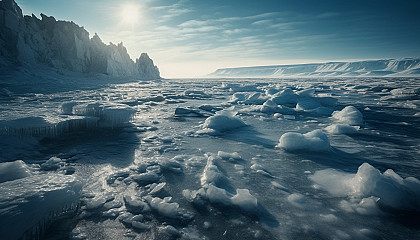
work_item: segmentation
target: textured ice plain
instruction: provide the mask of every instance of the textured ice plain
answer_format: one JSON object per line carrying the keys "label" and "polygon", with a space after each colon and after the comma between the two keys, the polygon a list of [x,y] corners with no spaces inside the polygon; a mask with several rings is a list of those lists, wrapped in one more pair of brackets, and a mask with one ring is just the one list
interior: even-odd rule
{"label": "textured ice plain", "polygon": [[[88,85],[70,77],[51,74],[47,78],[71,80],[52,89],[41,80],[35,89],[9,85],[1,90],[1,121],[8,122],[28,118],[56,119],[61,122],[76,118],[93,119],[96,123],[87,127],[75,127],[57,134],[33,130],[33,125],[22,124],[25,134],[2,135],[0,140],[2,165],[0,172],[2,193],[13,192],[15,201],[8,200],[4,194],[0,195],[2,216],[14,215],[20,224],[14,224],[12,240],[23,236],[40,236],[44,239],[68,238],[73,239],[317,239],[408,239],[418,237],[419,209],[418,184],[420,165],[418,158],[419,147],[419,79],[399,78],[356,79],[346,78],[324,79],[235,79],[139,81],[117,84]],[[291,132],[304,136],[309,133],[308,140],[294,143],[301,150],[291,151],[277,146],[281,137]],[[35,198],[53,192],[54,205],[46,209]],[[1,232],[9,233],[11,222],[2,217]],[[15,213],[13,206],[30,206],[36,213],[25,211]],[[80,186],[79,195],[61,192],[74,186]],[[354,108],[361,114],[363,122],[353,126],[349,119],[360,119]],[[218,115],[227,116],[231,121],[213,121]],[[205,130],[206,123],[224,131]],[[106,114],[122,124],[100,124],[110,122]],[[68,196],[78,204],[65,203]],[[28,222],[18,219],[27,219],[34,214],[34,219]],[[18,184],[20,191],[9,190]]]}

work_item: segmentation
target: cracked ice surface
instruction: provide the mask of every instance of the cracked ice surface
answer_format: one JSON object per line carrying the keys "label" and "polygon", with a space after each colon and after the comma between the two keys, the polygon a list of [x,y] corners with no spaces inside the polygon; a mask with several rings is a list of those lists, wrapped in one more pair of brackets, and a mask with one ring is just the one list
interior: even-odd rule
{"label": "cracked ice surface", "polygon": [[39,236],[45,239],[67,238],[72,239],[349,239],[377,239],[385,238],[404,239],[418,237],[419,208],[420,132],[418,79],[343,78],[327,79],[234,79],[135,81],[79,87],[75,79],[72,88],[42,90],[42,84],[35,90],[24,92],[21,86],[1,86],[0,147],[0,195],[1,233],[12,238]]}

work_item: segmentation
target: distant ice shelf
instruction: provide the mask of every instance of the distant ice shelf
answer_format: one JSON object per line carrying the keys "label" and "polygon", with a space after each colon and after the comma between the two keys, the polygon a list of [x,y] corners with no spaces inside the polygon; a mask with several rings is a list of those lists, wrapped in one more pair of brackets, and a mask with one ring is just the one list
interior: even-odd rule
{"label": "distant ice shelf", "polygon": [[405,58],[403,59],[396,59],[374,60],[351,62],[338,62],[316,63],[307,64],[285,65],[261,66],[242,67],[232,68],[226,68],[218,69],[214,72],[208,75],[210,77],[355,77],[380,76],[401,77],[420,76],[420,58]]}

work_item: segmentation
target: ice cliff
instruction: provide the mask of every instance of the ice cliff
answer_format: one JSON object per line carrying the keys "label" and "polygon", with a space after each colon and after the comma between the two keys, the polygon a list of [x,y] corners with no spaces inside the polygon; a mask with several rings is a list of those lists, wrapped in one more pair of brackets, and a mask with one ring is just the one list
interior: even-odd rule
{"label": "ice cliff", "polygon": [[134,62],[130,57],[122,43],[116,45],[112,43],[108,45],[104,44],[97,34],[90,38],[87,31],[73,22],[61,21],[57,21],[54,17],[41,14],[41,20],[34,15],[30,16],[23,16],[21,9],[14,0],[0,0],[0,67],[8,67],[18,65],[26,67],[33,67],[40,64],[60,69],[64,69],[77,72],[92,73],[101,73],[113,76],[134,76],[140,79],[157,79],[161,77],[158,69],[146,53],[142,53],[140,57]]}
{"label": "ice cliff", "polygon": [[262,66],[248,67],[228,68],[218,69],[209,75],[212,77],[319,77],[358,76],[362,77],[367,76],[420,76],[420,58],[406,58],[404,59],[400,59],[374,60],[354,62],[333,62],[308,64],[286,65]]}

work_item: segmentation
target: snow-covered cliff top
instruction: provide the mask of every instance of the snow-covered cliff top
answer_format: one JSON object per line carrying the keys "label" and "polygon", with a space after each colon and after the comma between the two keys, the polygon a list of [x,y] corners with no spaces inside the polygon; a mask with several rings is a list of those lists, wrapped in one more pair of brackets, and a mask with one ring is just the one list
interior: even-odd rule
{"label": "snow-covered cliff top", "polygon": [[401,59],[374,60],[354,62],[333,62],[308,64],[286,65],[262,66],[248,67],[228,68],[218,69],[209,75],[212,77],[327,77],[350,76],[400,76],[420,76],[420,58],[407,58]]}

